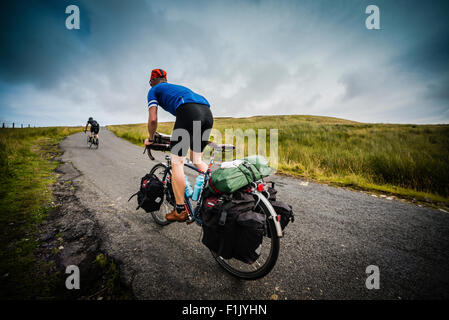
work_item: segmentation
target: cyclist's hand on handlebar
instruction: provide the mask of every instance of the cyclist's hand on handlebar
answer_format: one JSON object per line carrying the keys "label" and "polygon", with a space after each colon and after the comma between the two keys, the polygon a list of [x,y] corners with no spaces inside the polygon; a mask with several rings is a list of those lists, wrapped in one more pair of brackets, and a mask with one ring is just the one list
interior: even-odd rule
{"label": "cyclist's hand on handlebar", "polygon": [[152,142],[150,142],[148,138],[147,139],[146,138],[144,142],[145,146],[148,146],[154,143]]}
{"label": "cyclist's hand on handlebar", "polygon": [[148,138],[144,141],[145,148],[143,153],[146,153],[147,151],[148,156],[151,160],[155,160],[156,159],[152,156],[151,152],[150,147],[154,142],[150,142]]}

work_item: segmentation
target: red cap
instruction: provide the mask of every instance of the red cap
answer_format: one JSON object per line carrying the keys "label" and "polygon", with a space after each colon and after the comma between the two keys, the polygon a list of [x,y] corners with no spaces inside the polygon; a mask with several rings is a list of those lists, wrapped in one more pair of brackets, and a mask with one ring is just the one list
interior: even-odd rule
{"label": "red cap", "polygon": [[167,72],[161,69],[153,69],[151,73],[151,77],[150,80],[152,80],[158,78],[167,78]]}

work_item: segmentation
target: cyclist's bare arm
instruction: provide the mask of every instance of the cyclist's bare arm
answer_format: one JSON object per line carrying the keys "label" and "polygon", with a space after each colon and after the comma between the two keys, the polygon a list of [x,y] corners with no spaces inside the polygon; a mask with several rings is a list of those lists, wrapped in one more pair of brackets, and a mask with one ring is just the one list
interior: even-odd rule
{"label": "cyclist's bare arm", "polygon": [[[148,128],[149,138],[152,140],[154,140],[154,135],[157,129],[157,124],[158,126],[157,119],[157,107],[153,107],[155,106],[149,108]],[[147,145],[149,144],[148,139],[145,140],[145,141],[146,146]]]}

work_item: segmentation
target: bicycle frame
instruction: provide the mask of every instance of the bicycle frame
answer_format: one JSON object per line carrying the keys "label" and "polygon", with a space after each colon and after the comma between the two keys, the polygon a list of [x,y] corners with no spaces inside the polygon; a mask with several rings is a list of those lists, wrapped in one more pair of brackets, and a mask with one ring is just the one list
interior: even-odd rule
{"label": "bicycle frame", "polygon": [[[190,163],[188,162],[184,164],[184,167],[190,168],[196,172],[205,176],[201,191],[195,208],[194,209],[189,197],[185,197],[185,202],[188,208],[188,218],[190,222],[197,222],[201,227],[202,221],[199,217],[199,211],[201,207],[203,199],[203,193],[206,187],[207,183],[210,178],[211,172],[211,168],[214,163],[215,152],[219,152],[214,149],[209,160],[208,169],[204,172],[203,172]],[[261,192],[257,190],[257,185],[254,186],[256,187],[252,193],[257,196],[258,200],[263,202],[269,210],[270,217],[273,221],[275,225],[277,236],[282,239],[283,235],[283,232],[279,221],[279,217],[273,209],[267,198]],[[166,155],[165,158],[167,162],[166,170],[165,170],[163,178],[165,180],[167,174],[171,168],[171,159],[169,155]]]}
{"label": "bicycle frame", "polygon": [[210,171],[209,169],[204,173],[197,169],[196,167],[189,164],[185,164],[184,166],[186,166],[205,176],[201,191],[200,191],[196,207],[193,210],[192,202],[191,204],[190,198],[186,197],[185,201],[187,205],[189,210],[192,214],[193,215],[190,220],[192,221],[196,221],[199,225],[202,225],[202,221],[199,217],[199,210],[201,207],[204,189],[210,177]]}
{"label": "bicycle frame", "polygon": [[[194,171],[205,176],[201,191],[200,190],[199,196],[196,207],[194,209],[189,197],[185,197],[185,202],[188,208],[189,212],[189,221],[191,222],[195,221],[201,226],[203,221],[199,217],[199,210],[200,210],[203,198],[203,193],[210,177],[211,172],[211,168],[214,162],[215,153],[218,151],[214,150],[211,154],[211,156],[209,160],[208,169],[204,172],[200,170],[190,163],[184,163],[184,167],[189,168]],[[165,171],[163,179],[165,180],[167,174],[171,168],[171,159],[169,155],[166,155],[167,167]]]}

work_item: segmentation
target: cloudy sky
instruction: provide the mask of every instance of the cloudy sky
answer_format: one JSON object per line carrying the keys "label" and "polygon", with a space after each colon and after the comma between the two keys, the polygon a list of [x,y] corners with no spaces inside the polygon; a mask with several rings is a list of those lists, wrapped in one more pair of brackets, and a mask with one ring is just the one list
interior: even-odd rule
{"label": "cloudy sky", "polygon": [[[151,68],[162,68],[168,72],[168,82],[184,85],[205,96],[211,104],[214,116],[232,116],[237,117],[257,115],[298,114],[333,116],[364,122],[405,123],[449,123],[449,1],[379,0],[365,0],[221,1],[151,1],[137,0],[123,1],[89,0],[19,1],[2,1],[0,23],[0,120],[37,125],[80,125],[91,115],[102,124],[141,123],[147,120],[146,99]],[[368,30],[365,26],[366,6],[376,4],[380,10],[380,30]],[[81,19],[79,30],[68,30],[65,25],[67,6],[73,4],[79,6]],[[162,121],[172,121],[174,117],[160,109],[158,118]]]}

